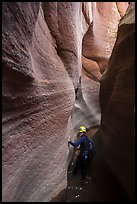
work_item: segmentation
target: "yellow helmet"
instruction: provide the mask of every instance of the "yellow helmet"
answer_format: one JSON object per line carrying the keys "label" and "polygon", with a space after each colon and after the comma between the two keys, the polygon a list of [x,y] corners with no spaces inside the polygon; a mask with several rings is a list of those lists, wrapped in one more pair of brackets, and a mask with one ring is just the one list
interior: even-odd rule
{"label": "yellow helmet", "polygon": [[78,130],[80,132],[86,132],[86,127],[84,126],[80,126]]}

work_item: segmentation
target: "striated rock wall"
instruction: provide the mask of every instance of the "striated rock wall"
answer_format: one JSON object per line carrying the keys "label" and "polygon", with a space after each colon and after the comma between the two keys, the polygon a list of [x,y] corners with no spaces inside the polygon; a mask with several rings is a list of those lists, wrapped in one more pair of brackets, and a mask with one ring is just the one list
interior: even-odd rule
{"label": "striated rock wall", "polygon": [[[58,54],[57,42],[53,35],[45,19],[43,9],[42,3],[16,2],[3,3],[3,24],[2,31],[3,37],[2,41],[3,57],[3,105],[2,103],[3,115],[2,127],[3,135],[3,147],[2,151],[3,157],[2,179],[3,185],[3,201],[28,202],[41,202],[48,201],[66,187],[67,183],[67,144],[65,136],[67,122],[71,112],[75,98],[74,85],[78,80],[80,59],[81,53],[78,53],[78,49],[82,45],[77,41],[73,41],[73,37],[77,32],[74,25],[77,26],[78,16],[72,20],[69,16],[74,14],[80,10],[81,2],[73,8],[74,3],[67,4],[62,2],[59,6],[68,6],[68,18],[70,25],[66,35],[62,33],[61,40],[66,43],[66,50],[63,51],[69,64],[64,64]],[[69,69],[72,69],[73,64],[73,73],[74,81],[69,75]],[[64,18],[61,18],[57,26],[63,26]],[[72,40],[74,44],[69,44],[70,52],[67,49],[67,42],[71,42]],[[62,15],[58,13],[58,18]],[[56,26],[53,22],[52,27]],[[56,12],[56,6],[53,10]],[[49,15],[53,13],[49,11]],[[72,58],[74,62],[72,65]]]}
{"label": "striated rock wall", "polygon": [[103,201],[135,201],[135,134],[134,130],[135,126],[134,122],[135,94],[135,25],[135,6],[133,1],[128,9],[125,15],[121,20],[119,25],[117,38],[111,57],[108,64],[108,67],[102,76],[101,80],[100,91],[101,119],[101,124],[99,129],[96,135],[96,145],[98,150],[96,157],[95,164],[93,165],[96,185],[100,195],[100,199]]}
{"label": "striated rock wall", "polygon": [[82,37],[85,32],[82,22],[83,17],[82,10],[82,2],[42,3],[38,2],[34,3],[27,2],[3,3],[2,8],[3,24],[2,28],[3,70],[3,94],[2,103],[3,116],[2,121],[3,143],[2,150],[3,158],[2,179],[3,187],[2,191],[3,197],[3,201],[33,202],[40,201],[40,202],[49,201],[67,186],[67,144],[65,136],[67,123],[75,100],[75,89],[78,85],[81,71],[81,57]]}
{"label": "striated rock wall", "polygon": [[[92,48],[93,44],[96,55],[105,48],[105,42],[100,48],[100,43],[96,29],[97,24],[101,24],[101,12],[98,11],[99,21],[97,22],[98,17],[94,18],[99,7],[102,12],[106,12],[105,8],[107,4],[94,4],[90,2],[58,2],[3,2],[2,5],[2,94],[2,196],[3,202],[48,202],[67,186],[67,166],[68,148],[65,136],[71,133],[74,137],[78,125],[83,122],[89,127],[100,122],[100,109],[98,99],[100,74],[105,68],[116,38],[112,36],[111,48],[107,54],[107,61],[105,56],[101,55],[101,59],[91,55],[91,59],[86,55],[87,51],[86,44],[84,39],[91,40],[87,36],[92,24],[95,39],[88,47]],[[112,23],[115,19],[115,33],[117,30],[117,26],[121,16],[117,10],[116,18],[108,20]],[[116,9],[116,3],[108,5],[108,16],[111,10]],[[106,30],[101,28],[99,32],[104,32],[102,41],[106,38],[105,34]],[[93,60],[91,66],[89,61],[84,62],[82,58],[89,60]],[[122,12],[128,6],[126,2]],[[87,76],[87,69],[89,73]]]}
{"label": "striated rock wall", "polygon": [[[99,97],[100,81],[102,74],[107,67],[107,64],[113,48],[117,36],[118,24],[121,18],[125,13],[128,6],[128,2],[95,2],[83,3],[83,7],[84,21],[83,25],[88,25],[88,30],[86,26],[86,31],[82,41],[82,71],[77,92],[76,93],[76,98],[70,120],[72,125],[73,134],[76,135],[78,127],[82,124],[90,128],[100,124],[100,117],[101,119],[100,110]],[[86,8],[91,8],[87,11]]]}

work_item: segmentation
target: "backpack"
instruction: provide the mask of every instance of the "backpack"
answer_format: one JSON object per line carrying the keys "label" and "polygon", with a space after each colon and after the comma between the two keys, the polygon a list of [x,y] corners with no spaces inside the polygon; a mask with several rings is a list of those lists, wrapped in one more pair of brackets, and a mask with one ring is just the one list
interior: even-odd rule
{"label": "backpack", "polygon": [[85,148],[84,155],[84,159],[86,160],[90,158],[88,157],[93,158],[96,152],[96,151],[94,143],[90,138],[86,137]]}

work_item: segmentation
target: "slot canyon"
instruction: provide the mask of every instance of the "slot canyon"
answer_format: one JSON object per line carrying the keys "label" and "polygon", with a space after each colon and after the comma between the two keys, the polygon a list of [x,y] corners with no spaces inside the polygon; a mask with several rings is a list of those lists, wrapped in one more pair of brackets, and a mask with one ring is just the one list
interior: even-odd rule
{"label": "slot canyon", "polygon": [[72,161],[74,153],[74,148],[68,145],[68,136],[73,141],[76,137],[79,126],[84,125],[89,129],[89,136],[93,137],[96,148],[96,154],[92,162],[89,172],[94,181],[95,190],[92,185],[87,185],[88,191],[83,196],[80,201],[84,202],[87,195],[89,202],[100,201],[100,202],[119,201],[135,201],[135,2],[2,2],[2,202],[70,202],[68,196],[68,168]]}

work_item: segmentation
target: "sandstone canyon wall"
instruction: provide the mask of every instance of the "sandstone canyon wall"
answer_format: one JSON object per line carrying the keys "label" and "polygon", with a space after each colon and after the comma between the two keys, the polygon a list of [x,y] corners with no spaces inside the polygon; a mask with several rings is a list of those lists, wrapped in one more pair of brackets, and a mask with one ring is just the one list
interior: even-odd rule
{"label": "sandstone canyon wall", "polygon": [[[129,3],[115,2],[111,2],[108,4],[104,2],[93,3],[89,2],[47,2],[43,3],[39,2],[2,2],[2,9],[2,94],[2,192],[3,202],[47,202],[60,193],[67,185],[67,168],[68,164],[67,160],[69,150],[67,144],[66,135],[70,135],[74,138],[78,126],[81,122],[90,127],[100,123],[100,109],[98,97],[101,75],[105,70],[116,39],[117,26]],[[98,28],[101,32],[98,36]],[[106,99],[103,102],[107,104]]]}
{"label": "sandstone canyon wall", "polygon": [[106,2],[108,3],[102,2],[87,2],[83,4],[83,8],[82,6],[84,17],[83,26],[88,25],[88,30],[87,28],[82,40],[82,70],[81,77],[79,81],[78,92],[77,90],[76,98],[70,120],[72,124],[72,128],[75,136],[78,128],[82,124],[88,127],[93,127],[100,124],[100,108],[99,99],[98,94],[99,96],[100,82],[101,76],[107,66],[108,61],[112,51],[114,44],[116,40],[118,25],[119,21],[124,14],[128,6],[128,2]]}
{"label": "sandstone canyon wall", "polygon": [[93,168],[94,177],[101,201],[135,201],[135,114],[135,53],[135,5],[133,1],[129,7],[125,15],[121,20],[119,24],[118,30],[118,34],[116,42],[110,59],[106,70],[103,74],[100,83],[100,94],[101,116],[101,124],[97,132],[96,137],[96,145],[98,150]]}

